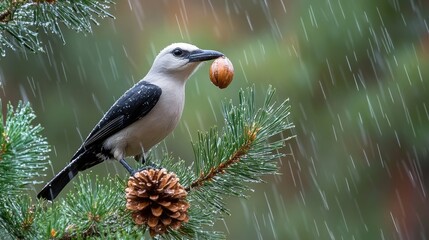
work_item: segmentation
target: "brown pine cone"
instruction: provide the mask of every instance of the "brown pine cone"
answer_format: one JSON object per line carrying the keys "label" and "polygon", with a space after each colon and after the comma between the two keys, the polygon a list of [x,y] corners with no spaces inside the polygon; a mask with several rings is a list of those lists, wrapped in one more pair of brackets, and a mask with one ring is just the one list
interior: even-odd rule
{"label": "brown pine cone", "polygon": [[182,222],[188,222],[189,218],[187,211],[190,205],[186,200],[187,193],[183,186],[179,183],[179,178],[173,173],[169,173],[164,169],[149,169],[138,172],[129,178],[128,185],[126,189],[126,196],[127,202],[126,207],[133,212],[132,217],[135,223],[138,225],[146,224],[149,228],[151,236],[165,233],[169,227],[174,230],[180,229]]}

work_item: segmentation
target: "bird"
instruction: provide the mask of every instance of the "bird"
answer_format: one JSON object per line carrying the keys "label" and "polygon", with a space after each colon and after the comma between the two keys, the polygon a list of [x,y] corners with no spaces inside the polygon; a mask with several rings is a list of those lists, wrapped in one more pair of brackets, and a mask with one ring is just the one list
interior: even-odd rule
{"label": "bird", "polygon": [[124,159],[133,155],[136,159],[140,157],[144,161],[145,154],[154,146],[160,142],[174,130],[180,120],[184,106],[185,98],[185,86],[187,81],[203,62],[224,56],[223,53],[213,50],[203,50],[194,45],[187,43],[173,43],[159,52],[146,76],[129,89],[113,104],[96,125],[65,167],[47,183],[37,195],[38,199],[54,200],[62,190],[78,173],[109,159],[118,160],[131,175],[135,172]]}

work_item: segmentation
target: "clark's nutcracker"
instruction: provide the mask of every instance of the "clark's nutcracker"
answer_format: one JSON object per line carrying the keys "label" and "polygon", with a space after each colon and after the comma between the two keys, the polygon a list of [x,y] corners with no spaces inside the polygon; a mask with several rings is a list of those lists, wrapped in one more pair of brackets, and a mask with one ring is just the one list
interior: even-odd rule
{"label": "clark's nutcracker", "polygon": [[109,159],[117,159],[132,174],[133,170],[123,159],[128,156],[143,156],[148,150],[161,141],[172,132],[181,117],[185,98],[185,85],[186,81],[203,61],[212,60],[224,55],[220,52],[209,50],[202,50],[193,45],[185,43],[175,43],[168,46],[159,53],[155,59],[151,68],[145,77],[122,95],[113,105],[94,128],[72,158],[70,163],[55,176],[51,181],[46,184],[37,197],[49,200],[53,200],[66,185],[77,173]]}

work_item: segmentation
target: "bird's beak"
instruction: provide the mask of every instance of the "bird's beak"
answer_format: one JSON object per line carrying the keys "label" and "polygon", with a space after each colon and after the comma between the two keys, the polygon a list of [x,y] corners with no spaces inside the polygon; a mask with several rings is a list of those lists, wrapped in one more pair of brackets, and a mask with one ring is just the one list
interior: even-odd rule
{"label": "bird's beak", "polygon": [[218,58],[224,56],[224,54],[220,52],[212,50],[195,50],[190,53],[188,58],[189,60],[189,62],[198,62],[210,60]]}

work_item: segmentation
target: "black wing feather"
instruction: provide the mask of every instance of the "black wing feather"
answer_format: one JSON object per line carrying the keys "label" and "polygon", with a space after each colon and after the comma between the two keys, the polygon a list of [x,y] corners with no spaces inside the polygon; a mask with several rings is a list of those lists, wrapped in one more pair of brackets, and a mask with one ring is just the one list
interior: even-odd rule
{"label": "black wing feather", "polygon": [[121,126],[123,125],[125,116],[121,115],[109,121],[104,125],[95,131],[96,132],[92,131],[91,133],[85,141],[84,144],[87,147],[103,138],[117,129]]}
{"label": "black wing feather", "polygon": [[98,144],[100,144],[109,137],[135,122],[137,120],[148,114],[157,103],[163,91],[157,86],[144,81],[140,81],[134,86],[122,95],[108,111],[90,133],[82,145],[72,158],[72,160],[81,154],[87,149]]}

